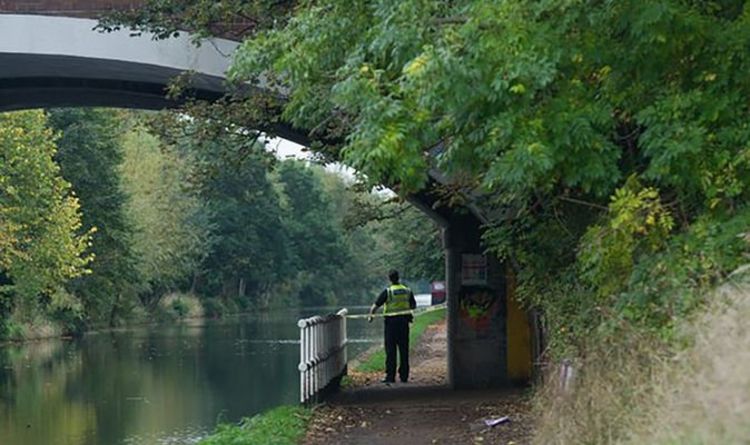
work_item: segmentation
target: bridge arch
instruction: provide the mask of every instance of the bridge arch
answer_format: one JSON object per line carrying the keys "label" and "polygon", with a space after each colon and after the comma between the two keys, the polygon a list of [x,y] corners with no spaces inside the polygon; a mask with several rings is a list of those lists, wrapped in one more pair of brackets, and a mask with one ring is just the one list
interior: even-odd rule
{"label": "bridge arch", "polygon": [[88,19],[53,16],[0,14],[0,111],[31,108],[70,106],[102,106],[147,109],[160,109],[178,104],[165,97],[165,89],[173,77],[187,71],[192,72],[191,86],[197,98],[210,100],[223,96],[225,73],[231,62],[231,55],[239,43],[217,38],[204,40],[200,46],[195,46],[187,32],[168,40],[154,40],[151,35],[132,36],[127,30],[105,33],[93,31],[98,21]]}

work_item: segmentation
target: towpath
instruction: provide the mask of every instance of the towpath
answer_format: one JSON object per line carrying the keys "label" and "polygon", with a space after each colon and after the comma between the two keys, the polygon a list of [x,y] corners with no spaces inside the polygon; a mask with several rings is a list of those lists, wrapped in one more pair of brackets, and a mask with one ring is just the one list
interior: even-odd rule
{"label": "towpath", "polygon": [[[444,322],[427,328],[420,343],[412,352],[412,378],[410,383],[386,385],[379,383],[380,374],[351,373],[352,384],[316,410],[304,443],[312,445],[385,445],[406,444],[410,445],[435,444],[487,444],[518,445],[530,443],[531,420],[527,395],[521,390],[498,390],[460,391],[450,390],[446,384],[446,327]],[[507,415],[511,420],[490,428],[484,424],[484,419],[496,419]]]}

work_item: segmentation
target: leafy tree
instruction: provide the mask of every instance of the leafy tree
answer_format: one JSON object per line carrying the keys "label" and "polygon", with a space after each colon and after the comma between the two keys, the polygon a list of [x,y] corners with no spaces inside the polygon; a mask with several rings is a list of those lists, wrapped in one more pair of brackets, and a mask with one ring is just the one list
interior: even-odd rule
{"label": "leafy tree", "polygon": [[[550,321],[553,332],[578,314],[589,314],[574,330],[583,337],[604,318],[602,308],[628,301],[630,320],[649,320],[646,299],[627,299],[628,290],[637,289],[638,263],[654,257],[652,238],[687,230],[704,220],[726,221],[743,210],[750,184],[747,71],[750,58],[745,46],[750,36],[749,15],[743,2],[675,0],[601,2],[455,1],[410,0],[387,2],[325,0],[299,3],[276,23],[251,29],[235,57],[233,79],[261,83],[272,93],[259,101],[271,106],[251,108],[265,115],[251,114],[245,125],[282,121],[309,131],[318,142],[314,149],[332,153],[363,173],[370,183],[397,184],[401,195],[424,187],[429,169],[439,169],[452,195],[445,200],[470,199],[486,214],[486,245],[513,267],[520,296],[561,316]],[[152,10],[147,27],[160,18]],[[234,104],[249,109],[248,102],[238,99]],[[648,216],[665,223],[651,224]]]}
{"label": "leafy tree", "polygon": [[36,111],[0,114],[0,321],[4,321],[15,307],[25,316],[33,315],[39,308],[51,303],[53,309],[65,309],[76,310],[77,302],[60,292],[61,287],[70,279],[83,275],[93,256],[87,250],[91,241],[91,231],[82,229],[79,199],[73,195],[70,184],[61,177],[59,168],[53,158],[56,152],[55,135],[47,126],[46,114]]}
{"label": "leafy tree", "polygon": [[434,281],[444,279],[444,260],[440,228],[424,214],[409,204],[395,197],[378,193],[360,193],[355,194],[344,224],[351,230],[363,229],[371,236],[375,244],[370,250],[369,261],[381,283],[389,269],[395,268],[401,272],[405,278]]}
{"label": "leafy tree", "polygon": [[320,178],[313,169],[298,161],[288,160],[280,163],[276,170],[284,194],[286,205],[286,216],[284,224],[291,243],[294,269],[301,287],[300,300],[303,304],[320,305],[332,302],[334,295],[343,299],[348,289],[342,289],[341,277],[346,266],[351,260],[351,246],[347,245],[333,207],[324,189]]}
{"label": "leafy tree", "polygon": [[256,133],[249,135],[247,130],[241,127],[230,126],[209,117],[196,117],[188,121],[178,114],[164,114],[151,126],[175,152],[190,158],[190,187],[205,204],[211,240],[211,248],[201,266],[201,292],[212,296],[237,297],[242,305],[252,300],[258,307],[268,307],[275,286],[287,275],[290,259],[289,246],[282,219],[281,198],[268,173],[275,161],[273,155],[264,149]]}
{"label": "leafy tree", "polygon": [[134,227],[132,246],[137,262],[138,275],[148,289],[140,296],[146,307],[153,307],[164,293],[185,287],[199,272],[201,263],[210,247],[211,240],[210,235],[209,216],[205,205],[190,188],[190,157],[181,156],[172,149],[165,146],[141,124],[139,117],[133,117],[131,126],[124,137],[124,156],[122,171],[124,188],[129,197],[126,207],[127,213]]}
{"label": "leafy tree", "polygon": [[440,229],[424,214],[407,203],[396,203],[390,205],[395,215],[389,219],[380,222],[378,230],[382,233],[381,237],[388,247],[380,250],[388,254],[381,261],[389,268],[395,268],[403,273],[405,277],[430,280],[430,281],[443,280],[445,275],[445,266]]}
{"label": "leafy tree", "polygon": [[96,258],[91,266],[91,273],[76,279],[68,285],[69,291],[79,297],[83,303],[88,317],[94,321],[114,325],[136,302],[138,277],[131,245],[132,241],[132,228],[126,218],[125,212],[126,196],[122,190],[119,166],[122,161],[121,120],[115,111],[91,109],[62,109],[49,111],[49,125],[61,134],[58,144],[59,148],[56,158],[62,175],[70,182],[81,202],[83,229],[92,231],[92,250]]}
{"label": "leafy tree", "polygon": [[215,242],[206,263],[207,272],[214,272],[221,278],[222,294],[243,297],[249,295],[256,298],[256,302],[261,308],[269,305],[274,284],[283,279],[286,274],[289,256],[279,199],[273,188],[263,165],[256,159],[250,159],[245,163],[224,169],[208,182],[204,191],[215,228]]}

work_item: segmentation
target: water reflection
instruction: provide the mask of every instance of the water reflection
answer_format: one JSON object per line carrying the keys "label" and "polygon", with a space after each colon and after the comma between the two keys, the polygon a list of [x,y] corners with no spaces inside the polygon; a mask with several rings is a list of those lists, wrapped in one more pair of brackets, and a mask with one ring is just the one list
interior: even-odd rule
{"label": "water reflection", "polygon": [[[191,444],[211,430],[218,420],[232,421],[282,403],[295,403],[299,393],[299,375],[295,367],[299,359],[298,330],[295,323],[299,313],[281,312],[258,316],[246,316],[220,321],[191,321],[175,325],[148,327],[90,335],[82,340],[73,342],[54,340],[0,348],[0,444],[48,445],[151,444]],[[381,338],[380,323],[349,322],[350,350],[353,355]],[[325,312],[307,309],[303,315]]]}

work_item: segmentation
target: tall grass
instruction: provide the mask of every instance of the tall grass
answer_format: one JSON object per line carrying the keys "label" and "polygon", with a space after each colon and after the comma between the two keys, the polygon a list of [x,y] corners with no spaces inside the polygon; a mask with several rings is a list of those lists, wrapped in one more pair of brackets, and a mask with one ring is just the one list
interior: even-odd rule
{"label": "tall grass", "polygon": [[694,343],[681,355],[675,358],[677,365],[665,373],[671,378],[663,380],[658,392],[656,402],[648,417],[650,422],[632,438],[631,443],[676,444],[750,444],[750,285],[734,283],[722,288],[704,315],[689,327],[689,334]]}
{"label": "tall grass", "polygon": [[535,408],[538,420],[535,444],[737,444],[750,442],[750,324],[750,286],[723,286],[711,299],[712,303],[694,320],[684,323],[680,342],[668,342],[626,327],[616,336],[586,347],[585,357],[579,358],[575,365],[578,371],[572,390],[562,392],[555,370],[551,370],[543,386],[535,396]]}
{"label": "tall grass", "polygon": [[534,408],[539,420],[534,443],[543,444],[600,444],[617,442],[618,438],[628,437],[629,432],[643,419],[641,407],[647,404],[651,396],[649,389],[654,383],[655,375],[662,369],[664,357],[664,346],[656,339],[639,336],[634,332],[623,332],[616,338],[588,347],[586,356],[575,361],[573,365],[577,372],[571,388],[563,392],[556,369],[551,369],[544,384],[535,396]]}

